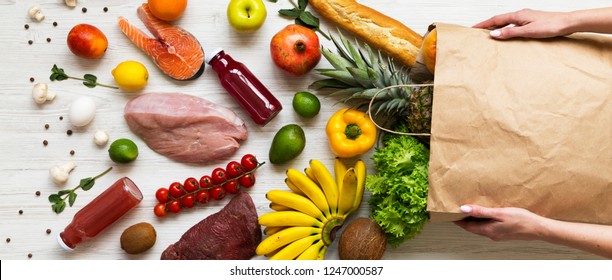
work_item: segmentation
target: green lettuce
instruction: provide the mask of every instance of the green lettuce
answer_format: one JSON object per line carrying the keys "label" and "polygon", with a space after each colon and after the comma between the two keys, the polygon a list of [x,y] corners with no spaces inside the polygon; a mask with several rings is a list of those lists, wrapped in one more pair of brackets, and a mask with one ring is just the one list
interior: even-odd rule
{"label": "green lettuce", "polygon": [[[429,219],[429,214],[426,209],[428,189],[428,176],[429,150],[421,143],[413,137],[388,133],[383,139],[383,147],[376,148],[372,157],[377,173],[376,175],[367,175],[365,188],[372,193],[369,203],[371,207],[371,216],[383,229],[387,235],[388,242],[392,247],[396,247],[406,240],[413,238],[419,234]],[[399,131],[407,131],[406,127],[403,126],[395,129]]]}

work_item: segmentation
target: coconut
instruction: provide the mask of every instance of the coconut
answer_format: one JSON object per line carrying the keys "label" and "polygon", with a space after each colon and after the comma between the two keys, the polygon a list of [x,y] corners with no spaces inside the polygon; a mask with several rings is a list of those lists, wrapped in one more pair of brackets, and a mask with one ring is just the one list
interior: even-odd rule
{"label": "coconut", "polygon": [[386,249],[387,241],[386,235],[380,226],[373,220],[369,218],[365,218],[361,217],[351,221],[341,234],[339,242],[339,256],[341,260],[377,260],[381,259]]}

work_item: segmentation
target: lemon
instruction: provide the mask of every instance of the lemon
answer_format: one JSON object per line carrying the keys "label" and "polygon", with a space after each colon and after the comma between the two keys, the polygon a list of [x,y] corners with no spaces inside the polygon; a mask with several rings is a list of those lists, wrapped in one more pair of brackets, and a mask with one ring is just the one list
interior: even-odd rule
{"label": "lemon", "polygon": [[138,148],[136,144],[132,140],[124,138],[122,138],[114,141],[110,146],[108,151],[110,157],[114,162],[121,163],[127,163],[132,161],[136,159],[138,155]]}
{"label": "lemon", "polygon": [[321,106],[319,99],[313,94],[309,92],[297,92],[293,98],[292,104],[294,109],[297,114],[303,117],[308,118],[312,118],[318,114],[320,110]]}
{"label": "lemon", "polygon": [[112,70],[112,74],[117,85],[124,90],[133,91],[139,90],[145,87],[147,83],[149,75],[146,67],[142,63],[135,61],[128,60],[120,63]]}

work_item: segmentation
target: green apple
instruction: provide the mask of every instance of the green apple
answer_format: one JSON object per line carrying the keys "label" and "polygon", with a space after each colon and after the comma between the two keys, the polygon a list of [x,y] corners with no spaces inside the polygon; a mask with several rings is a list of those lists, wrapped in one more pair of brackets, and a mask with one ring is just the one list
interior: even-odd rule
{"label": "green apple", "polygon": [[231,0],[228,6],[227,11],[229,22],[237,31],[246,32],[254,31],[260,28],[263,24],[266,18],[267,14],[266,8],[262,0]]}

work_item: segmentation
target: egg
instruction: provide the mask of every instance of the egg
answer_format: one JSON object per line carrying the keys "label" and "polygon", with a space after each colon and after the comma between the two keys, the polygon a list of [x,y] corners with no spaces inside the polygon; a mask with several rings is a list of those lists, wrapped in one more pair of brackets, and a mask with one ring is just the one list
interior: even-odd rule
{"label": "egg", "polygon": [[73,126],[80,127],[88,125],[93,119],[95,115],[96,106],[94,100],[89,97],[82,97],[77,99],[71,104],[69,112],[69,120]]}

